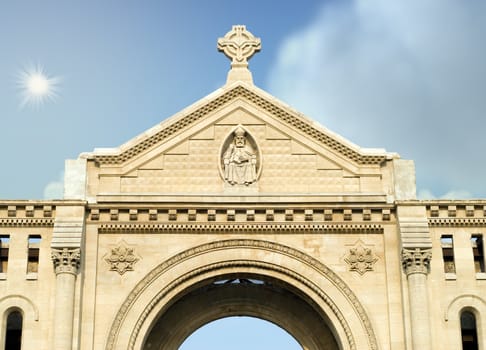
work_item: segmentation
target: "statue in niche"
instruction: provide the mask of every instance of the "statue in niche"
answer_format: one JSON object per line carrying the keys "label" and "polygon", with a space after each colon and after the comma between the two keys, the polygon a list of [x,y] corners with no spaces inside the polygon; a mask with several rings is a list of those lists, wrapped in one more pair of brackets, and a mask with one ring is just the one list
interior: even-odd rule
{"label": "statue in niche", "polygon": [[223,156],[224,172],[224,177],[227,182],[232,185],[245,185],[247,186],[256,181],[256,165],[257,161],[256,156],[252,148],[248,143],[245,135],[246,133],[244,129],[239,126],[234,132],[234,137]]}

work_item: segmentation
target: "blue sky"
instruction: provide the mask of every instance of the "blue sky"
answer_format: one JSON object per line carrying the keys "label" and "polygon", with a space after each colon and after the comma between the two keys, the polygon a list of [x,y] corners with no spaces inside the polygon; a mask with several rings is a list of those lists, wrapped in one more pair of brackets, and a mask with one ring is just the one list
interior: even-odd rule
{"label": "blue sky", "polygon": [[[0,1],[0,145],[3,161],[0,167],[0,199],[38,199],[58,196],[65,161],[97,147],[116,147],[213,91],[224,84],[229,66],[227,58],[216,50],[216,41],[235,24],[245,24],[252,33],[262,39],[262,52],[253,57],[250,64],[255,84],[360,146],[384,148],[416,162],[418,192],[421,198],[446,197],[465,198],[486,197],[486,155],[486,1],[429,0],[391,1],[386,0],[270,1],[127,1],[29,1]],[[59,97],[36,108],[30,106],[20,107],[18,76],[23,68],[39,64],[49,76],[63,79],[58,87]]]}
{"label": "blue sky", "polygon": [[[244,24],[262,40],[263,50],[250,61],[255,84],[360,146],[384,148],[416,162],[418,193],[423,198],[448,196],[459,198],[486,197],[485,173],[486,55],[486,3],[479,1],[432,0],[426,1],[346,0],[283,2],[263,1],[122,1],[20,1],[0,2],[0,117],[1,123],[0,146],[3,151],[3,168],[0,172],[0,199],[57,197],[65,161],[97,147],[116,147],[224,84],[229,62],[216,48],[216,40],[227,32],[233,24]],[[49,77],[62,77],[57,100],[37,108],[21,107],[17,76],[22,69],[33,64],[41,64]]]}

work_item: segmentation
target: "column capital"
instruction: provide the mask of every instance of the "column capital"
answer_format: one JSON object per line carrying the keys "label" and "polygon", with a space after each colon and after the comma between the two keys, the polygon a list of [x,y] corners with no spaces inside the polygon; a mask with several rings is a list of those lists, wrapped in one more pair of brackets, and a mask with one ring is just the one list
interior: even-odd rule
{"label": "column capital", "polygon": [[431,249],[419,249],[421,248],[410,249],[402,249],[402,264],[406,274],[408,276],[415,273],[428,274],[430,261],[432,257]]}
{"label": "column capital", "polygon": [[78,248],[73,249],[65,248],[58,249],[56,248],[51,248],[51,256],[55,269],[56,275],[63,273],[67,273],[76,275],[77,274],[81,258],[80,257],[80,249]]}

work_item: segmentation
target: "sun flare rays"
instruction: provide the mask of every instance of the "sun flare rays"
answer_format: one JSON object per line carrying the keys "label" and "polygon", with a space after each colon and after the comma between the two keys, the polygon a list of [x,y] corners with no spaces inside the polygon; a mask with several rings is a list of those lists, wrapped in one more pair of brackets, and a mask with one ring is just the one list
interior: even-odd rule
{"label": "sun flare rays", "polygon": [[28,106],[36,108],[39,108],[47,102],[54,102],[59,96],[58,92],[61,79],[60,77],[54,77],[47,74],[42,66],[38,64],[38,65],[29,68],[23,69],[19,72],[17,82],[20,92],[19,92],[21,100],[20,105],[20,109]]}

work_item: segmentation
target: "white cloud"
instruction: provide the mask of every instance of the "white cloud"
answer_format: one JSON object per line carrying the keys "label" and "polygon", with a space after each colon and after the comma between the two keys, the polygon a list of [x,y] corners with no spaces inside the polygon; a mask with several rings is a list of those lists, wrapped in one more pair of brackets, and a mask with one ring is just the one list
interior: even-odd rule
{"label": "white cloud", "polygon": [[469,199],[473,198],[473,196],[470,192],[463,190],[452,190],[445,193],[439,196],[436,196],[431,190],[427,189],[422,189],[418,191],[417,198],[425,200],[430,199],[435,199],[439,198],[444,199]]}
{"label": "white cloud", "polygon": [[64,183],[63,179],[64,177],[64,173],[61,173],[61,174],[58,179],[59,180],[49,182],[44,188],[43,193],[44,200],[45,199],[61,199],[63,198],[64,190]]}
{"label": "white cloud", "polygon": [[417,198],[423,200],[434,199],[438,198],[429,190],[427,189],[420,189],[417,194]]}
{"label": "white cloud", "polygon": [[444,193],[456,188],[463,188],[465,193],[486,197],[486,186],[482,175],[486,172],[485,152],[486,148],[486,24],[486,2],[478,1],[435,0],[423,1],[355,0],[351,1],[332,1],[325,4],[315,21],[301,31],[289,37],[281,46],[277,62],[268,79],[269,91],[328,127],[364,147],[385,147],[390,151],[398,151],[404,158],[416,160],[418,187],[431,189],[434,193]]}

